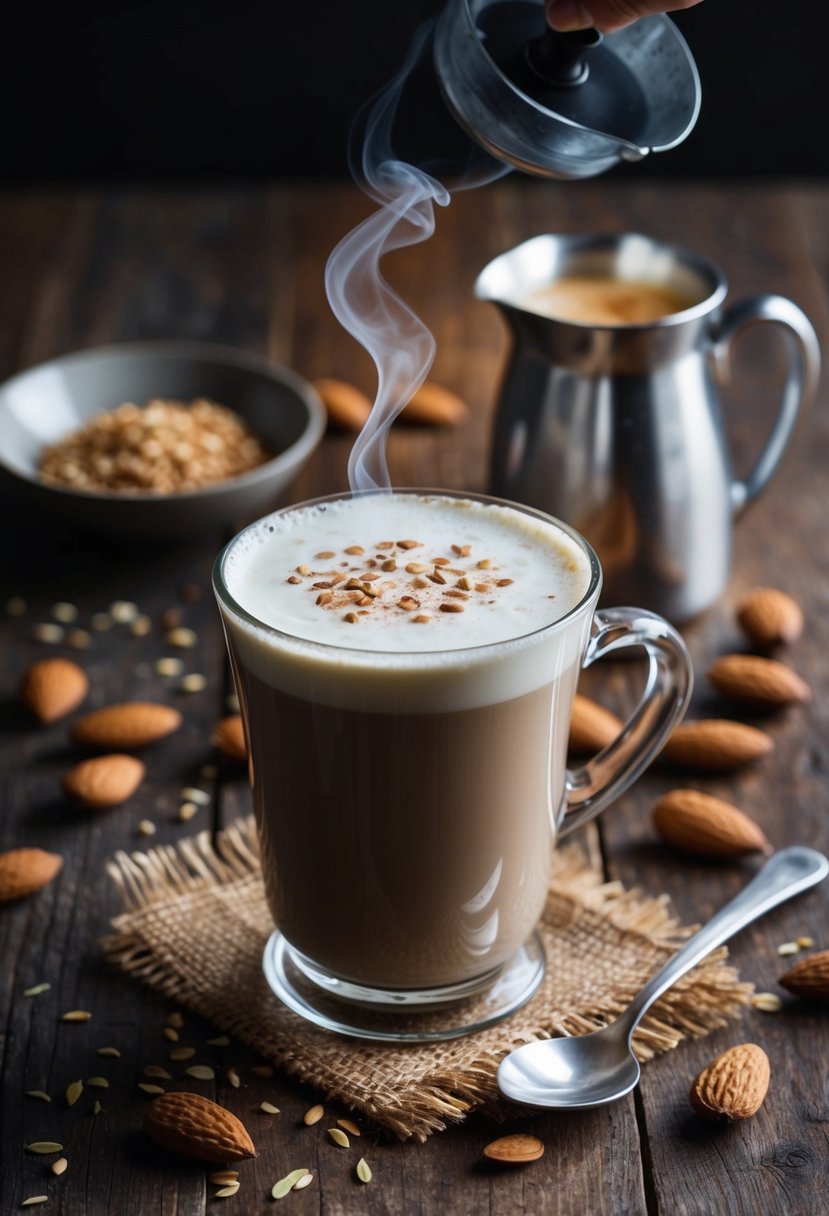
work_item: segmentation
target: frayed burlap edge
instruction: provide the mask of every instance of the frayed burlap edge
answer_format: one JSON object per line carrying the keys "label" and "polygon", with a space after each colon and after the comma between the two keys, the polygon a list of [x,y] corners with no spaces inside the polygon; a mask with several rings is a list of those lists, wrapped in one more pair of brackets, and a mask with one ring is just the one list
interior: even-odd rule
{"label": "frayed burlap edge", "polygon": [[[124,912],[112,920],[113,933],[102,941],[105,957],[124,972],[204,1017],[298,1079],[319,1088],[329,1100],[340,1100],[401,1138],[423,1140],[476,1109],[500,1121],[516,1111],[498,1095],[495,1078],[498,1062],[514,1045],[559,1034],[582,1034],[598,1028],[624,1009],[636,990],[694,929],[681,926],[671,913],[668,896],[649,897],[618,882],[604,882],[577,845],[558,849],[547,910],[559,929],[586,912],[634,939],[650,963],[644,975],[627,989],[604,994],[591,1015],[558,1012],[538,996],[507,1022],[463,1039],[463,1058],[439,1044],[401,1048],[340,1039],[308,1024],[282,1008],[263,1026],[254,1001],[242,1011],[211,994],[195,991],[191,981],[157,946],[157,921],[167,907],[179,910],[215,891],[251,900],[262,886],[253,817],[238,821],[213,839],[207,831],[177,844],[129,854],[119,851],[106,867],[123,900]],[[699,1037],[727,1024],[750,1000],[754,986],[741,981],[721,947],[654,1004],[639,1027],[633,1045],[642,1062],[677,1046],[685,1037]],[[250,931],[258,936],[261,926],[251,923]]]}

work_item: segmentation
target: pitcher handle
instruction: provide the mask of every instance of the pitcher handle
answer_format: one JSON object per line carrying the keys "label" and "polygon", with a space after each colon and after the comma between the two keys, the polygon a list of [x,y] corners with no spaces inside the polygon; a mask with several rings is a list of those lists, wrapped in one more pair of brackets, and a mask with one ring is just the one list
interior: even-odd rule
{"label": "pitcher handle", "polygon": [[693,675],[691,660],[683,639],[671,625],[657,615],[638,608],[614,608],[596,611],[583,662],[584,667],[613,652],[633,646],[643,646],[649,658],[648,676],[641,700],[615,740],[581,767],[566,770],[565,807],[558,834],[566,835],[597,815],[631,786],[656,755],[686,710],[692,689]]}
{"label": "pitcher handle", "polygon": [[728,379],[731,343],[741,332],[758,323],[770,323],[780,327],[788,349],[789,365],[778,414],[770,433],[751,471],[745,479],[734,481],[731,487],[731,501],[735,516],[739,516],[760,493],[775,473],[801,415],[814,396],[820,372],[820,352],[818,340],[813,326],[801,309],[785,296],[763,294],[744,299],[729,306],[724,312],[714,336],[713,352],[718,380],[722,383]]}

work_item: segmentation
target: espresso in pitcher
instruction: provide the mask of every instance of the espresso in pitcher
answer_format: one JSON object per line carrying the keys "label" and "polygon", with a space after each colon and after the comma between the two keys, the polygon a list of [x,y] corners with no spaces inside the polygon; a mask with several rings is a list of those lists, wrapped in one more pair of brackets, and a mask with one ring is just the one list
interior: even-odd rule
{"label": "espresso in pitcher", "polygon": [[550,858],[563,788],[570,709],[590,619],[580,631],[548,629],[582,603],[592,581],[588,557],[562,528],[504,505],[438,495],[397,493],[344,498],[275,514],[251,527],[231,546],[222,569],[227,589],[241,612],[223,614],[249,739],[254,796],[266,889],[274,919],[294,952],[349,982],[381,987],[430,988],[462,982],[499,966],[521,946],[538,922],[547,894]]}
{"label": "espresso in pitcher", "polygon": [[516,302],[518,306],[547,317],[589,325],[621,325],[650,324],[664,317],[690,307],[696,301],[679,293],[669,286],[651,282],[629,280],[607,276],[570,275],[558,279],[525,295]]}

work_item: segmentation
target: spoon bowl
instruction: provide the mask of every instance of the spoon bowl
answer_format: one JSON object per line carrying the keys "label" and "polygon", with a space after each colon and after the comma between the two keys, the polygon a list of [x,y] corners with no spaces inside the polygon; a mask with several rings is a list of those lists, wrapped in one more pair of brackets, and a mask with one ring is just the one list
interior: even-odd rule
{"label": "spoon bowl", "polygon": [[734,899],[697,932],[641,990],[623,1013],[606,1027],[586,1035],[536,1041],[512,1050],[498,1066],[497,1085],[504,1096],[524,1105],[553,1109],[583,1109],[605,1104],[629,1094],[639,1082],[640,1066],[630,1046],[634,1031],[652,1003],[713,950],[775,906],[817,884],[829,873],[829,861],[820,853],[808,847],[794,846],[776,853]]}

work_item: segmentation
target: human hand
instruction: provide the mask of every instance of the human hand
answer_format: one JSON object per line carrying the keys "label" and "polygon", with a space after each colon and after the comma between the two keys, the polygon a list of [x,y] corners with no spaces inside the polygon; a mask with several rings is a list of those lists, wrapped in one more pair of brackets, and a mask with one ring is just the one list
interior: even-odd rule
{"label": "human hand", "polygon": [[657,13],[686,9],[698,4],[702,0],[546,0],[545,6],[547,22],[557,31],[563,32],[594,27],[606,34],[622,28],[640,18]]}

